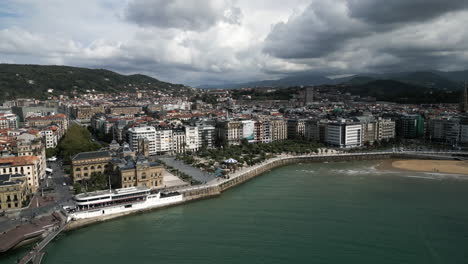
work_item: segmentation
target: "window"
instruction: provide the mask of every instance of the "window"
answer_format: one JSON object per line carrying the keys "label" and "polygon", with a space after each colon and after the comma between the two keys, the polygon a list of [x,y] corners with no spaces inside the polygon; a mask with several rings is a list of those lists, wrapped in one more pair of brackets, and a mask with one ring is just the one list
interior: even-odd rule
{"label": "window", "polygon": [[81,171],[81,168],[76,168],[75,172],[76,171]]}
{"label": "window", "polygon": [[96,168],[93,166],[92,165],[90,169],[93,170]]}
{"label": "window", "polygon": [[85,167],[82,169],[87,170],[88,170],[88,167]]}

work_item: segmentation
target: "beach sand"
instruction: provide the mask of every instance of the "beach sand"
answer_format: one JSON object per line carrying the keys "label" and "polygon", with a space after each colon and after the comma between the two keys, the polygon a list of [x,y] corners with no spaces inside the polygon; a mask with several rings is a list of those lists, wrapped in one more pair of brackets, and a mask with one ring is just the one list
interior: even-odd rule
{"label": "beach sand", "polygon": [[468,161],[439,160],[388,160],[383,162],[382,162],[378,168],[384,170],[390,170],[394,169],[414,171],[427,172],[443,173],[458,174],[468,174]]}

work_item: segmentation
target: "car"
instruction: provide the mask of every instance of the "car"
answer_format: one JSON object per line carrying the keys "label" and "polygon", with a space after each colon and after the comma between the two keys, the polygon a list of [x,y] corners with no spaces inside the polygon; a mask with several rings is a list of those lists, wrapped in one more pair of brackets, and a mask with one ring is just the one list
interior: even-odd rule
{"label": "car", "polygon": [[63,186],[66,186],[67,185],[64,181],[63,184]]}
{"label": "car", "polygon": [[48,176],[48,179],[52,179],[52,176]]}

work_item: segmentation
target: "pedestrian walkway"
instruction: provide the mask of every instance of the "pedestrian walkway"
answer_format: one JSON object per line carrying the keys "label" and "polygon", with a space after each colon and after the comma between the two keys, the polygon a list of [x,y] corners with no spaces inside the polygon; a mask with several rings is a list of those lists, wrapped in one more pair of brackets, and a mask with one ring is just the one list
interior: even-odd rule
{"label": "pedestrian walkway", "polygon": [[184,173],[185,174],[190,175],[193,179],[198,181],[202,183],[206,183],[216,178],[214,175],[203,171],[198,168],[196,168],[184,163],[183,161],[177,160],[173,157],[160,157],[159,159],[165,163],[169,166],[174,168]]}

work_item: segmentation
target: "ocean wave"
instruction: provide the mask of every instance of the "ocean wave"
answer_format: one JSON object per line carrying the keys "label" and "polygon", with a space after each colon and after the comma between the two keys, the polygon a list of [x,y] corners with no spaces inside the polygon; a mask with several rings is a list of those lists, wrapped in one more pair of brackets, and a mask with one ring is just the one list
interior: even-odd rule
{"label": "ocean wave", "polygon": [[317,172],[314,170],[309,170],[304,169],[300,170],[295,170],[298,172],[309,173],[313,173]]}
{"label": "ocean wave", "polygon": [[423,179],[436,180],[441,179],[436,177],[430,176],[424,176],[412,175],[408,175],[406,176],[402,176],[408,178],[412,178]]}

